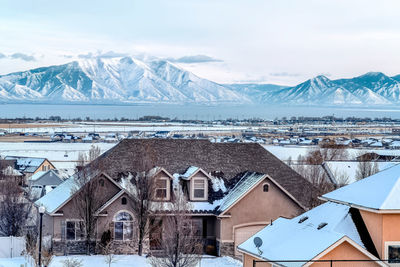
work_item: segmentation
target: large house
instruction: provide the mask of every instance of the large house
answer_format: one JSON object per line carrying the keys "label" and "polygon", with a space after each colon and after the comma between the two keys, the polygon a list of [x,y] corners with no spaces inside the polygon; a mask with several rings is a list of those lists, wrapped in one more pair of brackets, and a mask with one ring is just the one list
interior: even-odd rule
{"label": "large house", "polygon": [[[98,194],[102,196],[95,213],[97,220],[96,234],[98,241],[106,230],[110,230],[115,244],[114,248],[117,253],[136,253],[133,229],[135,218],[130,206],[131,196],[126,186],[126,178],[133,172],[148,171],[157,181],[155,201],[169,202],[174,199],[176,192],[181,191],[185,193],[190,204],[192,223],[197,229],[196,233],[203,239],[205,252],[218,255],[241,256],[241,252],[237,251],[235,247],[277,218],[282,217],[291,218],[300,214],[307,210],[313,196],[313,188],[310,183],[258,144],[228,143],[212,143],[206,140],[125,139],[93,162],[90,166],[99,166],[96,170],[90,172],[91,179],[101,184]],[[80,222],[75,210],[78,173],[65,181],[46,195],[36,201],[36,205],[43,205],[47,209],[44,223],[45,233],[52,236],[53,249],[56,254],[70,254],[83,252],[84,242],[80,229]],[[158,250],[157,243],[149,240],[147,249]]]}
{"label": "large house", "polygon": [[279,218],[238,246],[238,250],[244,253],[244,267],[289,266],[327,266],[332,259],[332,266],[399,266],[400,259],[400,164],[390,168],[359,181],[326,194],[321,197],[325,203],[292,219]]}

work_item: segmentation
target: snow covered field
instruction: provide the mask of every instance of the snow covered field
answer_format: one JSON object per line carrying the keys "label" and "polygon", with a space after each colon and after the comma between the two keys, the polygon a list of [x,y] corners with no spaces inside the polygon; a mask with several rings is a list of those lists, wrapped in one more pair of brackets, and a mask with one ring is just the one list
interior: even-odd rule
{"label": "snow covered field", "polygon": [[[73,124],[69,123],[51,124],[47,128],[45,124],[40,127],[24,128],[16,128],[4,129],[11,133],[15,132],[36,133],[46,133],[51,135],[56,132],[81,133],[93,132],[100,133],[126,132],[133,131],[177,131],[181,132],[188,131],[200,131],[215,132],[213,131],[223,132],[235,130],[244,130],[249,127],[242,126],[202,124],[174,123],[143,123],[139,122],[129,123],[99,123],[93,122],[87,123],[86,122]],[[258,129],[258,127],[252,127],[252,129]]]}
{"label": "snow covered field", "polygon": [[[15,156],[38,157],[43,157],[48,159],[54,164],[56,168],[74,168],[80,152],[87,153],[92,145],[91,143],[18,143],[0,142],[0,155],[4,157],[5,156]],[[102,153],[108,150],[117,144],[114,143],[97,143],[93,145],[100,147]]]}
{"label": "snow covered field", "polygon": [[[284,161],[288,160],[289,156],[294,161],[296,161],[299,155],[306,156],[307,152],[316,148],[318,146],[295,146],[297,145],[289,146],[264,145],[265,150],[266,149],[280,159]],[[382,152],[383,151],[386,153],[390,153],[394,155],[400,155],[400,150],[396,149],[392,150],[360,148],[347,148],[348,158],[342,160],[355,160],[359,153],[364,153],[378,151]]]}
{"label": "snow covered field", "polygon": [[[54,257],[52,261],[48,267],[64,267],[62,262],[68,258],[81,260],[84,267],[108,267],[105,261],[105,257],[101,255],[96,255],[94,256],[68,256],[70,257],[62,256]],[[242,263],[239,261],[229,257],[211,257],[207,256],[201,260],[197,267],[241,267]],[[116,262],[111,265],[113,267],[151,267],[146,258],[135,255],[116,255]],[[16,267],[25,266],[25,262],[27,267],[31,267],[24,257],[17,257],[15,258],[0,258],[0,267]]]}

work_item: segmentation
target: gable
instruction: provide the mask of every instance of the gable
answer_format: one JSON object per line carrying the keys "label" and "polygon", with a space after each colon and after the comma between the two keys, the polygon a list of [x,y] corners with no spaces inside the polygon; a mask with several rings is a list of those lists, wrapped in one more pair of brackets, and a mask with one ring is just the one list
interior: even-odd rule
{"label": "gable", "polygon": [[[104,186],[99,186],[98,189],[98,196],[101,196],[102,201],[101,202],[103,203],[100,203],[98,208],[99,208],[110,199],[120,191],[121,189],[107,178],[107,177],[102,174],[96,177],[91,181],[96,182],[100,182],[100,180],[104,180]],[[55,211],[57,214],[60,210],[62,211],[64,216],[72,216],[75,214],[74,211],[74,204],[75,206],[74,200],[77,195],[80,192],[77,192],[64,204]]]}
{"label": "gable", "polygon": [[[312,260],[361,260],[357,263],[352,263],[353,265],[362,266],[386,266],[386,264],[380,261],[374,262],[370,262],[370,260],[380,260],[368,252],[368,251],[361,247],[349,238],[348,237],[344,237],[328,248]],[[308,263],[303,266],[325,266],[326,262],[314,263]],[[366,262],[362,262],[363,259]]]}
{"label": "gable", "polygon": [[[308,206],[310,202],[312,185],[292,169],[269,152],[259,144],[251,143],[212,143],[207,140],[159,139],[125,139],[114,147],[103,154],[92,164],[98,164],[106,167],[104,168],[110,176],[117,177],[120,172],[137,171],[148,171],[148,165],[164,167],[169,173],[184,173],[189,166],[196,166],[203,169],[207,173],[219,172],[227,180],[234,178],[237,174],[247,171],[257,172],[267,174],[274,179],[305,206]],[[144,155],[149,158],[145,162],[143,159]]]}

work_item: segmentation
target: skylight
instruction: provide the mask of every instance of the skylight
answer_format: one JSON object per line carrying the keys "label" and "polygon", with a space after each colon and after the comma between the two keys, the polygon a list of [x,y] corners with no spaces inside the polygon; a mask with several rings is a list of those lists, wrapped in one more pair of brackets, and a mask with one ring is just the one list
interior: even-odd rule
{"label": "skylight", "polygon": [[303,216],[303,217],[299,219],[298,223],[302,223],[308,219],[310,217],[306,216]]}
{"label": "skylight", "polygon": [[320,223],[317,228],[319,230],[326,226],[328,224],[324,222],[322,223]]}

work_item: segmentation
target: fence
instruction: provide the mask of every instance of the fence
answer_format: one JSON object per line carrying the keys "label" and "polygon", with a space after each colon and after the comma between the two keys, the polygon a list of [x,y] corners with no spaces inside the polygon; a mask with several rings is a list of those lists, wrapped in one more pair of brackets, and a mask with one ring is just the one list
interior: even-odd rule
{"label": "fence", "polygon": [[10,236],[8,237],[0,237],[0,258],[8,258],[19,257],[25,249],[25,238],[23,237],[16,237]]}
{"label": "fence", "polygon": [[375,263],[375,265],[379,265],[390,266],[386,264],[399,264],[400,260],[390,260],[386,259],[380,260],[379,259],[375,260],[372,259],[368,260],[342,260],[338,259],[336,260],[281,260],[269,261],[253,260],[253,267],[258,267],[271,266],[275,267],[286,266],[294,267],[295,266],[302,266],[306,264],[313,266],[314,264],[320,267],[350,267],[354,266],[356,267],[369,266],[373,266],[369,264]]}

